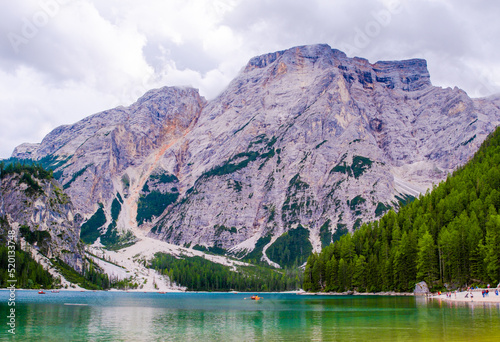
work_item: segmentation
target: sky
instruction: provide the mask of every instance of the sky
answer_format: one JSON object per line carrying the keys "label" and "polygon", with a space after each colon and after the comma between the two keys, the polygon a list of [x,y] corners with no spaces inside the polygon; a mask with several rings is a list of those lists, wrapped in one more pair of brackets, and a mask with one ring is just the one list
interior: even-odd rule
{"label": "sky", "polygon": [[254,56],[302,45],[325,43],[344,52],[350,57],[359,56],[371,61],[426,58],[433,85],[462,88],[472,97],[482,97],[500,93],[500,19],[500,1],[492,0],[227,0],[0,0],[0,158],[9,158],[15,146],[25,142],[37,143],[56,126],[73,123],[89,115],[121,105],[128,106],[148,90],[165,86],[192,86],[209,100],[216,97]]}

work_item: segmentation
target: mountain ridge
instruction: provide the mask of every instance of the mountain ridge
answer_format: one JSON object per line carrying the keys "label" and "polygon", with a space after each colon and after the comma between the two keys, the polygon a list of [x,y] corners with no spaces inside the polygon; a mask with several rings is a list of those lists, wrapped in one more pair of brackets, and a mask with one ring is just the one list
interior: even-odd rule
{"label": "mountain ridge", "polygon": [[[104,234],[114,221],[118,231],[136,230],[150,231],[149,235],[178,245],[218,250],[243,255],[267,240],[260,257],[271,262],[264,252],[286,232],[304,226],[308,232],[307,242],[317,251],[339,231],[350,230],[405,200],[424,192],[470,158],[487,135],[500,122],[498,99],[471,99],[460,89],[432,87],[425,60],[381,61],[372,64],[361,58],[351,58],[327,45],[313,45],[293,48],[252,58],[239,74],[217,98],[206,102],[195,89],[168,87],[150,91],[129,108],[121,107],[96,114],[75,124],[56,128],[38,145],[22,145],[14,150],[13,157],[46,160],[47,166],[52,167],[85,218],[89,219],[103,202],[107,223],[98,229]],[[125,200],[115,220],[111,214],[112,203],[119,194]]]}

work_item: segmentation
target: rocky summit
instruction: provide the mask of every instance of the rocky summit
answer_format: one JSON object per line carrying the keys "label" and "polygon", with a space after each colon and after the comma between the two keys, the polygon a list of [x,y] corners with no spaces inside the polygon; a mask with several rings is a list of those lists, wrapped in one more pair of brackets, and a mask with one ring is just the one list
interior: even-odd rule
{"label": "rocky summit", "polygon": [[425,59],[373,63],[361,58],[349,58],[342,52],[325,45],[297,47],[252,58],[241,72],[217,98],[207,101],[194,89],[170,87],[150,91],[128,108],[120,107],[93,115],[72,125],[56,128],[39,144],[23,144],[14,151],[13,158],[36,160],[53,169],[56,177],[63,185],[79,213],[87,220],[81,231],[97,232],[101,241],[138,230],[149,231],[149,236],[175,244],[202,250],[263,259],[271,264],[287,265],[303,263],[311,250],[318,250],[344,233],[423,193],[469,159],[500,120],[500,98],[471,99],[463,90],[432,86]]}

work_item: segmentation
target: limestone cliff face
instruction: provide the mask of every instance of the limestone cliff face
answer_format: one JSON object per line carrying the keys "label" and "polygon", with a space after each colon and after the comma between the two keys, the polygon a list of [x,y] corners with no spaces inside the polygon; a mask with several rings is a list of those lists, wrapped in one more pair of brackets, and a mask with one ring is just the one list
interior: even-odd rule
{"label": "limestone cliff face", "polygon": [[[13,173],[6,175],[0,179],[0,215],[2,222],[0,229],[4,235],[8,229],[14,229],[18,238],[22,237],[48,258],[59,258],[81,273],[83,265],[83,246],[80,242],[80,230],[81,218],[76,212],[69,197],[64,193],[60,184],[53,179],[40,179],[33,175],[28,176],[24,173]],[[27,177],[33,181],[26,181]]]}
{"label": "limestone cliff face", "polygon": [[[266,259],[266,252],[284,232],[305,228],[308,235],[307,241],[315,250],[335,239],[335,232],[343,232],[377,216],[444,179],[448,173],[468,160],[498,123],[500,118],[499,101],[495,98],[472,100],[460,89],[432,87],[425,59],[370,63],[362,58],[348,58],[345,54],[326,45],[314,45],[294,48],[253,58],[220,96],[207,102],[193,89],[166,88],[149,92],[131,107],[110,110],[53,131],[38,145],[21,146],[13,156],[29,156],[50,162],[80,212],[88,217],[103,203],[107,222],[100,229],[103,234],[112,221],[122,230],[140,228],[150,230],[150,235],[179,245],[203,247],[242,255],[258,246]],[[119,202],[112,215],[112,201]]]}
{"label": "limestone cliff face", "polygon": [[205,101],[195,89],[167,88],[149,91],[135,103],[128,108],[120,107],[90,116],[72,125],[58,127],[46,136],[39,146],[30,145],[18,147],[12,156],[38,160],[48,167],[55,168],[55,175],[62,184],[81,214],[87,218],[99,208],[99,203],[106,204],[107,218],[111,222],[110,207],[117,192],[127,199],[127,203],[123,206],[122,227],[135,224],[135,215],[127,215],[129,211],[135,211],[139,192],[149,175],[158,165],[160,158],[171,145],[184,136],[197,119]]}
{"label": "limestone cliff face", "polygon": [[432,87],[424,60],[369,63],[364,59],[348,58],[341,52],[324,45],[297,48],[253,58],[223,94],[208,104],[201,114],[197,127],[185,137],[185,163],[179,167],[179,181],[192,189],[155,224],[152,234],[178,244],[205,245],[234,250],[252,248],[258,239],[269,234],[275,237],[300,224],[311,232],[309,238],[315,250],[331,240],[331,233],[339,229],[356,227],[363,221],[372,220],[390,207],[397,207],[399,201],[426,191],[431,185],[444,179],[449,172],[469,159],[486,136],[498,124],[499,112],[488,100],[474,101],[461,90]]}

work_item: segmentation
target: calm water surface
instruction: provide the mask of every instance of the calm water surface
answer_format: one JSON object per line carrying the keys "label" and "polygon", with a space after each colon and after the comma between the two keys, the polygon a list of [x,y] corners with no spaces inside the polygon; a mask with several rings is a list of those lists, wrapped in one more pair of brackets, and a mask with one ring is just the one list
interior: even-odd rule
{"label": "calm water surface", "polygon": [[500,306],[496,304],[454,304],[411,297],[345,296],[305,296],[290,294],[259,294],[264,297],[261,301],[244,300],[251,294],[172,293],[174,294],[109,292],[63,292],[40,295],[35,291],[16,291],[16,338],[7,333],[8,291],[0,291],[0,301],[1,323],[0,340],[35,341],[295,341],[500,341]]}

